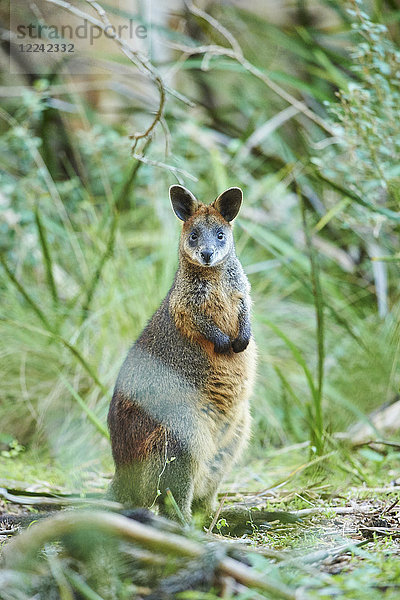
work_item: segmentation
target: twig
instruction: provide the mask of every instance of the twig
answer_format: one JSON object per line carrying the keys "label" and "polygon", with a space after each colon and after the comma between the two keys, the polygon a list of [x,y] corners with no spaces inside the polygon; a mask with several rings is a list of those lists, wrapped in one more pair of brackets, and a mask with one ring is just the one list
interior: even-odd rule
{"label": "twig", "polygon": [[400,486],[398,485],[392,485],[394,486],[378,487],[354,487],[350,488],[350,490],[356,492],[361,493],[365,492],[369,494],[374,493],[399,493],[400,491]]}
{"label": "twig", "polygon": [[358,448],[364,446],[368,446],[373,444],[384,445],[398,449],[400,449],[400,444],[394,442],[382,440],[369,440],[369,441],[357,443],[353,445],[354,448]]}
{"label": "twig", "polygon": [[398,498],[388,507],[383,510],[381,514],[383,515],[384,514],[391,512],[392,509],[400,502],[400,498]]}
{"label": "twig", "polygon": [[53,274],[53,269],[52,265],[53,263],[51,254],[47,238],[46,228],[43,225],[39,210],[39,207],[37,203],[34,213],[35,220],[39,236],[44,261],[45,265],[46,273],[48,283],[51,293],[54,304],[58,304],[58,295],[56,286]]}
{"label": "twig", "polygon": [[215,525],[217,522],[222,509],[227,497],[228,493],[226,492],[224,496],[222,498],[218,508],[209,527],[207,531],[208,534],[211,534]]}
{"label": "twig", "polygon": [[324,510],[333,511],[337,515],[351,514],[355,514],[359,513],[366,514],[372,512],[370,507],[365,507],[361,506],[355,507],[329,507],[320,507],[305,509],[294,511],[293,510],[291,514],[301,518],[301,517],[305,517],[323,513]]}
{"label": "twig", "polygon": [[168,170],[172,172],[176,176],[179,183],[184,183],[181,179],[178,174],[180,174],[196,182],[199,180],[197,178],[187,171],[159,161],[149,159],[143,155],[139,155],[134,153],[132,157],[144,163],[149,165],[163,168]]}
{"label": "twig", "polygon": [[303,556],[300,555],[283,562],[282,566],[286,567],[292,564],[298,565],[303,564],[309,564],[322,561],[329,557],[333,557],[339,555],[350,552],[355,548],[359,548],[367,544],[371,541],[369,540],[364,540],[356,543],[350,542],[334,548],[312,552],[307,554]]}
{"label": "twig", "polygon": [[188,10],[197,16],[205,20],[224,37],[230,45],[233,50],[239,55],[243,55],[240,45],[232,33],[226,28],[216,19],[198,7],[194,5],[191,0],[186,0],[185,4]]}
{"label": "twig", "polygon": [[398,538],[400,535],[400,528],[396,527],[376,527],[363,525],[359,528],[361,532],[363,531],[367,531],[381,535],[389,536]]}
{"label": "twig", "polygon": [[216,30],[225,37],[232,48],[216,45],[190,46],[169,42],[168,45],[189,55],[202,54],[210,56],[226,56],[235,60],[242,65],[244,69],[260,80],[266,85],[275,93],[322,128],[333,135],[333,130],[331,126],[307,107],[305,103],[297,99],[277,84],[267,75],[245,58],[239,43],[232,33],[230,32],[214,18],[196,6],[191,2],[187,2],[186,6],[191,13],[205,20]]}
{"label": "twig", "polygon": [[138,68],[141,73],[152,81],[156,85],[159,95],[159,103],[158,108],[152,121],[145,131],[133,133],[130,137],[133,141],[132,153],[135,151],[138,141],[149,136],[160,121],[163,115],[166,97],[166,88],[162,79],[158,72],[149,60],[141,53],[133,48],[118,35],[115,28],[109,20],[106,12],[99,3],[93,0],[86,0],[99,15],[100,20],[72,5],[64,0],[45,0],[46,2],[56,5],[100,28],[111,39],[119,46],[121,50],[134,65]]}
{"label": "twig", "polygon": [[5,535],[12,535],[19,532],[19,528],[17,527],[11,527],[7,529],[0,529],[0,535],[4,536]]}
{"label": "twig", "polygon": [[[143,546],[158,553],[161,551],[182,557],[199,558],[204,554],[205,550],[201,543],[170,532],[163,532],[156,529],[122,516],[101,511],[94,511],[90,513],[80,514],[74,511],[74,514],[62,514],[34,525],[20,535],[9,542],[4,548],[3,557],[6,566],[18,567],[26,563],[32,555],[38,551],[46,544],[59,539],[64,536],[80,532],[85,528],[93,528],[96,532],[115,536],[125,541]],[[283,584],[268,581],[247,566],[229,557],[223,557],[216,568],[224,575],[230,576],[240,583],[266,591],[274,598],[286,600],[296,600],[296,593]]]}

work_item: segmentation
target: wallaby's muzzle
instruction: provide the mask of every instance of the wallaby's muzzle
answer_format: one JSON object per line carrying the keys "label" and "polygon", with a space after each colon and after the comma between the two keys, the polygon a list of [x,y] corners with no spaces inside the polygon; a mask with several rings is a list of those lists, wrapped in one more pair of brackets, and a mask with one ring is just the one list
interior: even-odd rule
{"label": "wallaby's muzzle", "polygon": [[205,250],[201,250],[200,254],[203,261],[205,265],[209,265],[211,262],[212,258],[214,254],[214,250],[210,249],[203,249]]}

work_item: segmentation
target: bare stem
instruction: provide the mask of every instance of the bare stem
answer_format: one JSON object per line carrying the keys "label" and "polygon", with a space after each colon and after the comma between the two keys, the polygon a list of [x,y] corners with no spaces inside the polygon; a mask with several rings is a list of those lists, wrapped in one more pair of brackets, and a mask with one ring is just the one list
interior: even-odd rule
{"label": "bare stem", "polygon": [[208,59],[213,56],[226,56],[231,58],[241,64],[245,70],[260,80],[266,85],[275,93],[323,129],[333,135],[333,131],[330,125],[324,120],[307,107],[305,103],[296,98],[276,83],[266,74],[246,59],[239,43],[232,33],[225,28],[219,21],[195,5],[191,1],[186,3],[188,10],[193,14],[205,20],[229,42],[231,48],[218,45],[204,45],[191,47],[186,45],[171,43],[167,44],[171,47],[181,51],[188,55],[205,54],[205,65],[208,65]]}
{"label": "bare stem", "polygon": [[134,49],[124,40],[117,34],[116,29],[112,24],[108,17],[106,12],[100,4],[94,0],[85,0],[95,10],[99,17],[98,19],[76,7],[64,0],[46,0],[46,2],[56,5],[96,26],[106,33],[109,38],[114,40],[121,50],[143,75],[150,79],[157,87],[159,95],[159,105],[154,117],[150,124],[145,131],[133,133],[130,137],[133,141],[133,146],[132,151],[135,151],[138,141],[144,138],[148,138],[162,118],[164,110],[166,95],[166,88],[160,75],[156,69],[148,59],[140,52]]}

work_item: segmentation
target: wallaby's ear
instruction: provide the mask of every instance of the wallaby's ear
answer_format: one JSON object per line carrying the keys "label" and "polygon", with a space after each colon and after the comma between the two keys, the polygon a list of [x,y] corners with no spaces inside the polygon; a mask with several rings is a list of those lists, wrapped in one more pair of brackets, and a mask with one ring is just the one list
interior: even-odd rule
{"label": "wallaby's ear", "polygon": [[222,216],[225,220],[229,222],[233,220],[237,215],[241,206],[243,195],[242,190],[237,187],[231,187],[218,196],[216,200],[211,204]]}
{"label": "wallaby's ear", "polygon": [[169,189],[169,194],[173,209],[177,217],[183,221],[188,220],[194,213],[198,207],[198,202],[193,194],[189,190],[182,186],[178,185],[172,185]]}

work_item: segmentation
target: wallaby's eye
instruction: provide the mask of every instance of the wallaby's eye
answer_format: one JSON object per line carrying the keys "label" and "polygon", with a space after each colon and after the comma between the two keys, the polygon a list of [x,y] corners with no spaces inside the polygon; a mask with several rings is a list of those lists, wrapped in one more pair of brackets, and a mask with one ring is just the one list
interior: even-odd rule
{"label": "wallaby's eye", "polygon": [[190,235],[190,240],[192,241],[196,241],[198,237],[197,233],[193,232]]}
{"label": "wallaby's eye", "polygon": [[217,234],[217,238],[220,240],[224,239],[224,237],[225,237],[223,232],[221,231],[220,230]]}

